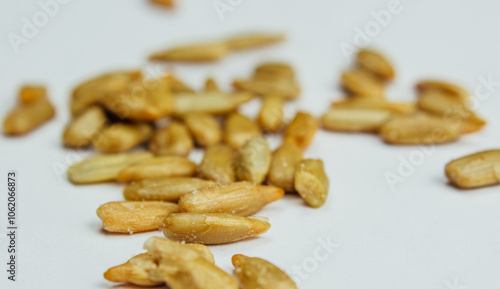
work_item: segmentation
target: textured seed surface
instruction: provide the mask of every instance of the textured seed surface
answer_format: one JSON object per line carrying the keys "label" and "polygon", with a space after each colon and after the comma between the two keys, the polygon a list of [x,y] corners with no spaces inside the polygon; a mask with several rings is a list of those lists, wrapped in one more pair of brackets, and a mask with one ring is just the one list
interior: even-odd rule
{"label": "textured seed surface", "polygon": [[273,152],[271,162],[270,168],[267,179],[267,183],[271,185],[279,187],[283,189],[288,192],[292,192],[295,190],[294,185],[295,172],[296,172],[298,166],[302,160],[303,156],[302,150],[293,143],[285,143]]}
{"label": "textured seed surface", "polygon": [[262,105],[258,117],[258,123],[262,129],[273,132],[278,130],[282,128],[284,123],[283,119],[284,99],[278,95],[268,95],[263,97],[262,101]]}
{"label": "textured seed surface", "polygon": [[149,139],[152,133],[152,129],[150,125],[145,123],[130,124],[120,123],[115,123],[103,129],[92,137],[92,144],[97,151],[105,153],[110,153],[123,152],[131,149],[143,143]]}
{"label": "textured seed surface", "polygon": [[75,117],[68,125],[65,129],[63,136],[63,142],[65,146],[72,147],[84,147],[90,145],[93,137],[102,130],[107,121],[106,115],[104,111],[101,107],[97,106],[92,106],[87,109],[79,115]]}
{"label": "textured seed surface", "polygon": [[470,99],[470,94],[463,88],[458,85],[452,83],[439,80],[434,80],[428,79],[430,80],[424,80],[417,83],[416,87],[417,91],[421,93],[426,90],[438,90],[444,93],[455,97],[460,100],[465,104]]}
{"label": "textured seed surface", "polygon": [[248,80],[242,79],[237,79],[233,81],[233,86],[238,89],[246,91],[259,95],[268,95],[273,94],[282,96],[287,99],[295,99],[299,96],[300,92],[300,88],[298,84],[291,80],[279,77],[265,78],[260,77],[252,79]]}
{"label": "textured seed surface", "polygon": [[293,280],[283,271],[273,264],[263,259],[254,257],[249,257],[239,254],[232,256],[232,262],[235,269],[235,274],[242,289],[296,289],[297,287]]}
{"label": "textured seed surface", "polygon": [[460,129],[441,117],[436,117],[425,114],[416,114],[407,116],[395,117],[383,124],[379,131],[381,136],[387,143],[396,144],[434,144],[450,142],[456,140],[460,135]]}
{"label": "textured seed surface", "polygon": [[500,184],[500,150],[489,150],[469,155],[453,161],[447,164],[445,169],[446,175],[452,184],[461,188],[474,188],[491,185]]}
{"label": "textured seed surface", "polygon": [[197,174],[199,177],[214,181],[223,184],[234,182],[236,180],[234,168],[234,159],[235,153],[233,149],[227,145],[223,144],[217,144],[206,148],[203,159],[199,166],[198,165]]}
{"label": "textured seed surface", "polygon": [[303,149],[307,148],[312,141],[317,130],[319,125],[319,121],[315,117],[308,113],[298,112],[295,117],[292,121],[287,127],[284,133],[284,142],[290,142],[294,144]]}
{"label": "textured seed surface", "polygon": [[150,121],[157,120],[170,114],[173,106],[173,100],[170,93],[169,82],[165,77],[152,80],[143,80],[133,81],[127,84],[124,89],[117,92],[107,93],[106,95],[99,97],[98,102],[115,115],[122,119],[128,119],[136,121]]}
{"label": "textured seed surface", "polygon": [[355,98],[357,97],[345,100],[337,101],[332,104],[332,107],[337,108],[344,108],[367,109],[371,109],[384,110],[395,113],[403,114],[407,114],[415,112],[417,107],[413,103],[391,102],[383,99],[371,98]]}
{"label": "textured seed surface", "polygon": [[219,244],[235,242],[244,239],[259,235],[264,233],[270,228],[270,224],[259,217],[246,217],[230,214],[208,213],[176,213],[171,215],[164,220],[163,232],[166,237],[173,240],[193,243],[212,244]]}
{"label": "textured seed surface", "polygon": [[162,280],[172,289],[238,289],[237,283],[230,275],[202,257],[198,252],[184,245],[165,239],[156,237],[152,237],[146,241],[144,247],[153,258],[158,267],[152,274],[153,278]]}
{"label": "textured seed surface", "polygon": [[196,190],[181,197],[179,203],[180,212],[205,213],[229,213],[243,216],[247,216],[258,212],[262,207],[283,197],[284,193],[282,189],[275,187],[258,185],[248,182],[237,182],[231,184],[207,187]]}
{"label": "textured seed surface", "polygon": [[249,34],[245,34],[232,37],[226,40],[226,43],[229,49],[234,50],[239,50],[250,49],[272,44],[283,41],[285,39],[285,35],[280,33],[253,33]]}
{"label": "textured seed surface", "polygon": [[271,152],[268,144],[265,138],[261,136],[257,136],[252,138],[247,142],[238,150],[235,164],[236,176],[239,181],[250,181],[259,184],[263,182],[266,177],[270,167],[271,159]]}
{"label": "textured seed surface", "polygon": [[68,177],[71,182],[79,184],[111,181],[115,180],[121,170],[132,164],[153,158],[152,154],[148,152],[144,152],[142,153],[124,153],[120,154],[98,155],[84,160],[69,167],[68,170]]}
{"label": "textured seed surface", "polygon": [[456,126],[460,127],[462,133],[468,133],[480,130],[486,123],[486,122],[469,109],[468,105],[456,97],[436,89],[426,89],[420,93],[418,101],[418,108],[424,111],[442,117],[446,120]]}
{"label": "textured seed surface", "polygon": [[97,210],[97,215],[102,221],[104,230],[111,232],[122,233],[129,233],[150,231],[160,228],[164,219],[172,213],[178,212],[178,205],[173,203],[154,201],[147,202],[125,201],[118,202],[111,202],[101,205]]}
{"label": "textured seed surface", "polygon": [[10,111],[5,118],[3,124],[3,132],[7,135],[21,135],[29,132],[37,128],[52,118],[55,114],[55,109],[46,97],[38,97],[40,98],[27,103],[20,102],[17,107]]}
{"label": "textured seed surface", "polygon": [[163,156],[161,157],[157,157],[135,164],[129,166],[120,171],[117,177],[117,181],[123,182],[138,181],[146,179],[173,177],[186,177],[193,176],[196,171],[196,164],[186,158],[177,156]]}
{"label": "textured seed surface", "polygon": [[224,43],[215,42],[211,43],[204,43],[188,45],[176,47],[166,50],[155,53],[150,56],[150,60],[163,61],[197,62],[213,61],[218,60],[227,55],[228,49],[227,45]]}
{"label": "textured seed surface", "polygon": [[218,143],[222,140],[222,129],[219,123],[216,118],[212,115],[207,113],[189,113],[184,116],[184,121],[189,130],[193,136],[196,142],[200,146],[209,146]]}
{"label": "textured seed surface", "polygon": [[329,180],[324,170],[324,166],[322,161],[318,159],[304,159],[297,169],[295,176],[295,189],[306,202],[309,205],[316,208],[321,207],[325,202],[327,197],[329,186]]}
{"label": "textured seed surface", "polygon": [[358,52],[356,61],[358,66],[371,72],[380,77],[384,79],[390,80],[394,78],[395,72],[393,67],[389,60],[384,56],[378,52],[373,50],[366,49],[362,49]]}
{"label": "textured seed surface", "polygon": [[381,80],[371,73],[365,70],[357,69],[353,69],[343,73],[341,78],[341,82],[344,89],[352,94],[366,97],[383,98],[384,84]]}
{"label": "textured seed surface", "polygon": [[150,140],[149,147],[152,152],[156,155],[160,155],[161,156],[165,155],[182,156],[187,156],[194,147],[194,142],[187,128],[182,122],[175,121],[165,127],[159,129],[155,131]]}
{"label": "textured seed surface", "polygon": [[257,124],[251,120],[247,117],[239,113],[235,112],[230,114],[227,118],[224,125],[224,142],[233,148],[237,149],[244,145],[247,141],[256,136],[261,136],[261,131]]}
{"label": "textured seed surface", "polygon": [[326,112],[321,119],[322,124],[325,129],[336,131],[353,132],[375,132],[379,130],[381,126],[391,118],[393,114],[390,112],[385,110],[371,109],[338,108],[333,108]]}
{"label": "textured seed surface", "polygon": [[199,189],[216,185],[217,183],[212,181],[189,177],[174,177],[170,178],[148,179],[132,183],[126,186],[123,192],[125,199],[130,200],[135,200],[139,201],[141,200],[150,201],[154,200],[161,201],[177,201],[181,196]]}
{"label": "textured seed surface", "polygon": [[231,94],[220,92],[204,92],[202,93],[188,93],[174,94],[173,101],[174,99],[173,110],[174,115],[181,116],[186,114],[200,112],[198,113],[221,114],[226,114],[235,110],[239,105],[248,101],[254,96],[246,92],[238,92]]}
{"label": "textured seed surface", "polygon": [[101,98],[109,94],[123,91],[130,81],[135,81],[142,78],[141,72],[136,70],[134,71],[120,71],[108,73],[91,79],[77,86],[73,91],[70,105],[72,114],[76,115],[80,113],[90,106],[96,103]]}

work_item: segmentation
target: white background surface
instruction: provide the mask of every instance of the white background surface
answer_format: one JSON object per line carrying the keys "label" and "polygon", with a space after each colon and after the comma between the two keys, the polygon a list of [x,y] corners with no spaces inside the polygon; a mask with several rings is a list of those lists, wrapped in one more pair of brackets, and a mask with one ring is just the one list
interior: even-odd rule
{"label": "white background surface", "polygon": [[[373,19],[370,12],[384,9],[390,1],[284,1],[244,0],[221,20],[214,9],[212,1],[180,0],[175,12],[162,11],[143,1],[70,1],[31,39],[15,53],[7,38],[9,32],[21,34],[23,16],[29,19],[40,9],[33,1],[2,1],[0,5],[0,88],[2,117],[14,105],[18,87],[25,82],[41,82],[49,87],[51,99],[57,107],[57,116],[51,122],[29,135],[17,138],[0,137],[0,166],[1,178],[0,225],[5,229],[6,171],[14,168],[19,174],[19,262],[17,288],[114,288],[101,276],[105,270],[142,251],[142,243],[151,235],[161,236],[160,232],[125,235],[105,234],[94,211],[100,204],[121,199],[122,185],[110,184],[74,186],[67,182],[61,169],[89,153],[76,153],[61,146],[60,135],[70,115],[67,110],[71,88],[85,79],[105,71],[146,65],[146,55],[154,50],[187,41],[222,37],[243,31],[268,29],[288,32],[289,41],[271,48],[234,54],[218,63],[202,65],[175,65],[176,72],[192,86],[201,87],[206,76],[213,75],[227,89],[232,78],[248,76],[255,65],[262,60],[286,60],[294,64],[303,88],[302,99],[288,107],[291,114],[297,107],[320,115],[331,101],[343,97],[337,86],[340,72],[350,64],[339,49],[342,42],[353,43],[357,27],[362,28]],[[386,171],[397,172],[402,158],[406,159],[419,148],[387,146],[377,136],[319,132],[305,156],[323,158],[331,183],[330,196],[324,207],[317,209],[306,207],[299,198],[289,196],[258,213],[271,219],[272,230],[258,238],[229,245],[211,247],[218,265],[229,271],[231,255],[238,253],[263,257],[288,270],[295,266],[308,270],[307,278],[302,278],[300,288],[318,289],[322,288],[491,289],[500,287],[500,188],[492,187],[463,192],[449,186],[443,174],[444,166],[451,159],[484,149],[499,147],[500,133],[499,101],[500,87],[496,87],[490,98],[479,101],[478,113],[489,121],[484,130],[476,134],[465,136],[456,143],[439,146],[392,192],[383,176]],[[434,76],[460,82],[472,92],[481,84],[479,77],[500,80],[499,58],[500,42],[496,31],[500,24],[498,1],[402,1],[402,9],[369,43],[383,50],[395,63],[399,74],[387,93],[392,100],[414,100],[413,85],[421,77]],[[330,236],[339,246],[315,268],[309,268],[319,239],[326,240]],[[0,288],[16,288],[7,282],[3,263],[6,255],[5,235],[2,232]],[[259,104],[255,102],[246,106],[243,111],[254,114]],[[201,155],[195,152],[192,159],[199,160]]]}

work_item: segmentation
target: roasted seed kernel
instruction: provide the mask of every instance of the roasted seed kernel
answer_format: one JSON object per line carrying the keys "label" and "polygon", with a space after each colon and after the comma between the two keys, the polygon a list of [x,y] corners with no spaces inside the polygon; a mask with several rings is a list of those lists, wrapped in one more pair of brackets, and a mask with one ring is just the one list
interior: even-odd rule
{"label": "roasted seed kernel", "polygon": [[263,259],[254,257],[249,257],[239,254],[232,256],[232,262],[235,269],[235,274],[242,289],[297,289],[297,287],[293,280],[283,271],[279,268],[271,263]]}
{"label": "roasted seed kernel", "polygon": [[104,111],[101,107],[97,106],[92,106],[73,119],[68,125],[65,129],[63,136],[63,142],[65,146],[78,148],[79,147],[84,147],[90,145],[93,137],[98,133],[99,133],[106,123],[107,119],[106,115]]}
{"label": "roasted seed kernel", "polygon": [[298,112],[295,117],[285,130],[284,135],[284,142],[290,142],[298,146],[303,149],[307,148],[312,141],[319,125],[318,121],[315,117],[308,113],[302,112]]}
{"label": "roasted seed kernel", "polygon": [[198,62],[213,61],[218,60],[227,55],[228,49],[227,44],[218,42],[214,42],[212,43],[204,43],[181,46],[158,52],[151,55],[148,59],[155,61],[169,61],[192,62]]}
{"label": "roasted seed kernel", "polygon": [[295,174],[295,189],[306,202],[309,205],[316,208],[321,207],[325,202],[327,197],[329,186],[329,181],[324,169],[322,160],[305,159],[300,164]]}
{"label": "roasted seed kernel", "polygon": [[402,114],[407,114],[412,113],[416,111],[416,105],[412,103],[392,102],[383,99],[371,98],[355,98],[357,97],[345,100],[337,101],[332,104],[332,107],[337,108],[343,108],[366,109],[370,109],[383,110],[395,113]]}
{"label": "roasted seed kernel", "polygon": [[342,75],[341,79],[342,85],[344,89],[352,94],[361,96],[366,97],[383,98],[384,87],[384,83],[377,77],[371,73],[365,70],[359,69],[352,69],[354,70],[345,71]]}
{"label": "roasted seed kernel", "polygon": [[366,49],[362,49],[358,52],[356,61],[358,66],[371,72],[380,77],[384,79],[389,80],[393,79],[395,74],[394,68],[387,58],[381,54],[373,50]]}
{"label": "roasted seed kernel", "polygon": [[284,99],[277,95],[269,95],[263,97],[262,104],[258,117],[258,122],[261,128],[267,131],[276,131],[283,127],[283,117]]}
{"label": "roasted seed kernel", "polygon": [[462,101],[463,104],[466,104],[470,97],[470,94],[463,88],[458,85],[451,83],[443,81],[437,80],[424,80],[417,83],[416,88],[419,93],[421,93],[427,90],[438,90],[448,95],[453,96]]}
{"label": "roasted seed kernel", "polygon": [[105,153],[113,153],[127,151],[143,143],[149,139],[152,133],[152,129],[149,124],[141,123],[134,124],[116,123],[105,128],[99,133],[95,134],[92,138],[92,144],[97,151]]}
{"label": "roasted seed kernel", "polygon": [[197,94],[189,93],[174,94],[173,114],[177,116],[182,116],[188,113],[198,113],[221,114],[226,114],[235,110],[239,105],[248,101],[252,98],[252,95],[246,92],[238,92],[233,94],[229,94],[221,92],[206,92]]}
{"label": "roasted seed kernel", "polygon": [[178,212],[178,205],[173,203],[152,201],[148,202],[122,201],[120,202],[110,202],[100,206],[97,210],[97,215],[102,221],[104,230],[111,232],[122,233],[129,233],[151,231],[160,228],[164,219],[172,213]]}
{"label": "roasted seed kernel", "polygon": [[376,109],[365,109],[343,108],[333,108],[324,114],[321,119],[322,124],[325,129],[336,131],[353,132],[377,132],[383,124],[391,118],[393,114],[389,111]]}
{"label": "roasted seed kernel", "polygon": [[272,77],[271,79],[267,78],[256,78],[248,80],[241,79],[237,79],[233,81],[233,86],[238,89],[250,92],[254,94],[261,95],[279,95],[287,99],[295,99],[299,96],[300,92],[300,88],[298,84],[291,80],[279,77]]}
{"label": "roasted seed kernel", "polygon": [[197,170],[197,174],[199,177],[215,181],[222,184],[225,184],[233,182],[236,180],[234,168],[234,156],[235,152],[232,148],[224,144],[217,144],[207,148],[204,155],[203,159]]}
{"label": "roasted seed kernel", "polygon": [[196,164],[184,157],[172,156],[164,156],[162,157],[157,157],[138,163],[129,166],[120,171],[117,177],[117,181],[124,182],[137,181],[147,179],[170,177],[186,177],[193,176],[196,171]]}
{"label": "roasted seed kernel", "polygon": [[205,113],[188,113],[183,118],[186,125],[193,136],[196,142],[200,146],[209,146],[218,143],[222,140],[222,129],[217,119],[213,115]]}
{"label": "roasted seed kernel", "polygon": [[270,228],[270,224],[259,217],[245,217],[231,214],[209,213],[173,213],[164,220],[163,232],[166,237],[173,240],[193,243],[212,244],[219,244],[235,242],[244,239],[259,235],[266,232]]}
{"label": "roasted seed kernel", "polygon": [[257,186],[249,182],[237,182],[231,184],[207,187],[183,195],[179,201],[179,207],[181,212],[203,213],[229,213],[243,216],[247,216],[256,213],[266,205],[283,197],[284,193],[282,189],[275,187],[261,185]]}
{"label": "roasted seed kernel", "polygon": [[224,139],[225,143],[236,149],[240,148],[243,145],[250,139],[255,136],[260,136],[261,132],[257,124],[244,115],[235,112],[229,115],[226,120],[224,126]]}
{"label": "roasted seed kernel", "polygon": [[447,164],[445,169],[446,175],[452,184],[461,188],[475,188],[485,186],[500,184],[500,150],[489,150],[469,155],[453,161]]}
{"label": "roasted seed kernel", "polygon": [[126,186],[123,192],[124,197],[128,200],[145,201],[177,201],[181,196],[206,187],[214,186],[218,183],[212,181],[189,177],[172,177],[170,178],[148,179],[132,183]]}
{"label": "roasted seed kernel", "polygon": [[240,181],[249,181],[258,184],[262,183],[266,177],[270,167],[271,157],[271,152],[268,144],[264,137],[260,136],[256,136],[247,141],[238,151],[235,166],[237,179]]}
{"label": "roasted seed kernel", "polygon": [[175,121],[165,127],[155,131],[150,140],[149,147],[152,152],[156,155],[163,156],[169,155],[178,156],[187,156],[194,147],[194,143],[192,138],[186,126],[179,122]]}
{"label": "roasted seed kernel", "polygon": [[281,188],[288,192],[294,192],[294,183],[295,173],[299,164],[302,161],[303,155],[302,151],[299,147],[292,143],[285,143],[273,152],[271,160],[271,163],[267,179],[267,183],[270,185],[276,186]]}
{"label": "roasted seed kernel", "polygon": [[272,44],[283,41],[285,39],[285,35],[280,33],[252,33],[250,34],[245,34],[232,37],[226,40],[226,44],[230,50],[242,50],[255,48]]}

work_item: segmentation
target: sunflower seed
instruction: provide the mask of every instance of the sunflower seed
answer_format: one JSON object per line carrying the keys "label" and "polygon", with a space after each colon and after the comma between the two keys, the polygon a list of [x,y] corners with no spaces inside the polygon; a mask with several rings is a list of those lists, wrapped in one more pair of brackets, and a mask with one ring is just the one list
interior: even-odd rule
{"label": "sunflower seed", "polygon": [[303,149],[309,146],[313,139],[319,125],[318,121],[315,117],[308,113],[302,112],[298,112],[295,117],[285,130],[284,135],[284,142],[290,142],[294,144]]}
{"label": "sunflower seed", "polygon": [[127,151],[143,143],[149,139],[152,133],[152,129],[150,125],[145,123],[128,124],[122,123],[115,123],[105,128],[99,133],[92,136],[92,144],[97,151],[105,153],[113,153]]}
{"label": "sunflower seed", "polygon": [[47,92],[45,87],[40,85],[26,85],[22,87],[21,88],[19,92],[19,102],[23,104],[27,104],[32,103],[43,98],[47,98]]}
{"label": "sunflower seed", "polygon": [[124,182],[137,181],[147,179],[170,177],[186,177],[193,176],[196,171],[196,164],[186,158],[177,156],[164,156],[162,157],[157,157],[138,163],[129,166],[120,171],[117,177],[117,181]]}
{"label": "sunflower seed", "polygon": [[294,183],[295,173],[298,166],[302,160],[303,156],[302,150],[293,143],[285,143],[273,152],[271,162],[270,168],[267,179],[267,184],[279,187],[283,189],[287,192],[294,192]]}
{"label": "sunflower seed", "polygon": [[371,73],[365,70],[359,69],[351,69],[353,70],[345,71],[342,75],[341,80],[343,88],[348,92],[356,96],[362,97],[366,97],[383,98],[384,88],[384,83],[377,77]]}
{"label": "sunflower seed", "polygon": [[175,121],[167,126],[156,131],[152,136],[150,140],[149,147],[152,152],[156,155],[163,156],[169,155],[180,156],[187,156],[194,147],[194,143],[192,138],[186,126],[180,122]]}
{"label": "sunflower seed", "polygon": [[306,159],[301,162],[295,174],[295,188],[301,197],[305,200],[307,204],[315,208],[321,207],[325,202],[327,197],[329,186],[329,181],[324,169],[322,160],[316,159]]}
{"label": "sunflower seed", "polygon": [[249,49],[268,45],[283,41],[285,39],[285,35],[280,33],[253,33],[249,34],[245,34],[231,37],[225,41],[229,49],[235,51]]}
{"label": "sunflower seed", "polygon": [[238,92],[233,94],[229,94],[221,92],[205,92],[196,94],[190,93],[174,94],[173,114],[177,116],[181,116],[186,114],[200,112],[198,113],[221,114],[226,114],[235,110],[239,105],[252,99],[252,95],[246,92]]}
{"label": "sunflower seed", "polygon": [[151,55],[149,59],[153,61],[168,61],[191,62],[202,62],[213,61],[218,60],[226,56],[228,52],[228,48],[225,43],[217,42],[213,42],[211,43],[203,43],[187,45],[176,47],[166,50],[157,52]]}
{"label": "sunflower seed", "polygon": [[263,97],[262,104],[258,117],[258,122],[261,128],[267,131],[276,131],[283,127],[283,119],[284,99],[277,95],[269,95]]}
{"label": "sunflower seed", "polygon": [[201,163],[198,167],[197,174],[199,177],[215,181],[222,184],[225,184],[233,182],[236,180],[234,169],[234,156],[235,152],[232,148],[224,144],[217,144],[207,148],[204,155],[203,159]]}
{"label": "sunflower seed", "polygon": [[241,79],[237,79],[233,81],[233,86],[238,89],[250,92],[254,94],[261,95],[269,95],[273,94],[282,96],[287,99],[297,99],[300,93],[300,88],[296,82],[280,77],[264,78],[258,77],[260,78],[256,78],[248,80]]}
{"label": "sunflower seed", "polygon": [[270,168],[271,156],[271,152],[268,144],[264,137],[260,136],[257,136],[252,138],[248,141],[238,150],[235,166],[237,179],[240,181],[249,181],[258,184],[263,182]]}
{"label": "sunflower seed", "polygon": [[124,197],[128,200],[145,201],[177,201],[181,196],[199,189],[216,185],[216,183],[212,181],[188,177],[173,177],[171,178],[148,179],[132,183],[126,186],[123,192]]}
{"label": "sunflower seed", "polygon": [[222,129],[217,119],[213,115],[205,113],[188,113],[183,118],[186,125],[189,130],[193,136],[196,142],[200,146],[209,146],[218,143],[222,140]]}
{"label": "sunflower seed", "polygon": [[106,123],[107,119],[106,115],[104,111],[101,107],[97,106],[92,106],[87,109],[72,120],[65,129],[63,136],[63,142],[65,146],[78,148],[81,147],[85,147],[91,144],[92,138],[98,133],[99,133]]}
{"label": "sunflower seed", "polygon": [[402,114],[407,114],[415,112],[417,107],[412,103],[393,102],[389,102],[383,99],[371,98],[350,98],[352,99],[343,100],[334,102],[331,107],[338,108],[345,108],[366,109],[370,109],[383,110],[395,113]]}
{"label": "sunflower seed", "polygon": [[324,114],[321,119],[322,124],[325,129],[336,131],[353,132],[377,132],[381,126],[391,118],[393,114],[387,110],[370,109],[340,108],[333,108]]}
{"label": "sunflower seed", "polygon": [[373,50],[366,49],[362,49],[358,52],[356,61],[358,66],[369,71],[382,78],[388,80],[394,79],[395,72],[392,64],[388,61],[386,57],[379,53]]}
{"label": "sunflower seed", "polygon": [[237,149],[244,145],[248,140],[255,136],[260,136],[261,132],[257,124],[245,116],[239,113],[235,112],[230,114],[227,118],[224,125],[224,142],[234,148]]}
{"label": "sunflower seed", "polygon": [[417,83],[416,88],[420,94],[426,90],[438,90],[445,94],[456,97],[459,100],[464,104],[468,102],[470,95],[466,90],[458,85],[451,83],[443,81],[437,80],[424,80]]}
{"label": "sunflower seed", "polygon": [[500,150],[489,150],[469,155],[453,161],[447,164],[445,169],[446,175],[452,184],[461,188],[475,188],[485,186],[500,184]]}

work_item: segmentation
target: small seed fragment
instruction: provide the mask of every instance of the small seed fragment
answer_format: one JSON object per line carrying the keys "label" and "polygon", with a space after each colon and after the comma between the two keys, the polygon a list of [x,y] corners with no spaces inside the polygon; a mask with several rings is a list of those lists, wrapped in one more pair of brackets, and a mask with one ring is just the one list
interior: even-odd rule
{"label": "small seed fragment", "polygon": [[416,114],[414,115],[402,116],[394,117],[382,125],[379,132],[382,137],[387,143],[396,144],[436,144],[450,142],[456,140],[460,135],[460,129],[442,118],[424,114]]}
{"label": "small seed fragment", "polygon": [[252,95],[246,92],[238,92],[233,94],[229,94],[221,92],[206,92],[197,94],[189,93],[174,94],[173,114],[177,116],[181,116],[186,114],[200,112],[198,113],[221,114],[226,114],[235,110],[239,105],[252,99]]}
{"label": "small seed fragment", "polygon": [[141,153],[124,153],[120,154],[98,155],[84,160],[69,167],[67,173],[71,182],[78,184],[103,182],[115,180],[119,172],[126,167],[132,164],[147,160],[153,158],[153,155],[149,152],[145,152]]}
{"label": "small seed fragment", "polygon": [[124,182],[137,181],[147,179],[173,177],[186,177],[193,176],[196,171],[196,164],[186,158],[177,156],[163,156],[161,157],[157,157],[138,163],[129,166],[120,171],[117,177],[117,181]]}
{"label": "small seed fragment", "polygon": [[150,140],[149,147],[152,152],[156,155],[163,156],[169,155],[180,156],[187,156],[194,147],[194,143],[192,138],[186,126],[180,122],[175,121],[165,127],[155,131]]}
{"label": "small seed fragment", "polygon": [[357,95],[364,97],[383,98],[384,84],[381,80],[371,73],[365,70],[359,69],[352,69],[343,73],[341,78],[341,82],[344,89],[352,94]]}
{"label": "small seed fragment", "polygon": [[108,94],[122,91],[127,86],[129,82],[138,80],[142,78],[141,72],[137,70],[132,71],[118,71],[98,76],[83,83],[76,87],[73,91],[70,105],[72,114],[76,115],[80,113],[90,106],[96,103],[101,98]]}
{"label": "small seed fragment", "polygon": [[271,163],[267,179],[267,184],[279,187],[283,189],[287,192],[292,192],[295,190],[294,185],[295,172],[296,172],[298,166],[301,162],[303,157],[303,152],[299,147],[292,143],[285,143],[277,149],[272,153]]}
{"label": "small seed fragment", "polygon": [[228,52],[228,48],[226,44],[221,42],[214,42],[212,43],[203,43],[187,45],[176,47],[166,50],[157,52],[151,55],[149,59],[153,61],[168,61],[191,62],[202,62],[213,61],[218,60],[224,57]]}
{"label": "small seed fragment", "polygon": [[438,90],[444,93],[457,98],[462,101],[462,103],[466,104],[470,98],[470,94],[463,88],[458,85],[451,83],[439,80],[424,80],[417,83],[416,88],[419,93],[421,93],[427,90]]}
{"label": "small seed fragment", "polygon": [[200,146],[209,146],[218,143],[222,140],[222,129],[217,119],[213,115],[205,113],[189,113],[184,116],[184,121],[187,127],[193,136],[196,142]]}
{"label": "small seed fragment", "polygon": [[265,138],[261,136],[256,136],[247,141],[238,151],[235,166],[237,179],[240,181],[249,181],[258,184],[263,182],[269,170],[271,161],[271,152],[268,144]]}
{"label": "small seed fragment", "polygon": [[500,150],[489,150],[462,157],[447,164],[445,169],[446,175],[452,184],[460,188],[474,188],[499,184],[500,182]]}
{"label": "small seed fragment", "polygon": [[203,159],[197,170],[197,174],[199,177],[214,181],[223,184],[234,182],[236,180],[234,168],[234,156],[235,152],[232,148],[224,144],[217,144],[207,148],[204,155]]}
{"label": "small seed fragment", "polygon": [[371,109],[384,110],[395,113],[402,114],[407,114],[415,112],[417,107],[413,103],[391,102],[383,99],[371,98],[362,98],[364,97],[354,98],[333,102],[331,107],[338,108],[344,108],[367,109]]}
{"label": "small seed fragment", "polygon": [[261,132],[257,124],[251,120],[247,117],[239,113],[235,112],[230,114],[225,121],[224,126],[224,142],[234,148],[237,149],[244,145],[248,140],[255,136],[261,136]]}
{"label": "small seed fragment", "polygon": [[358,66],[369,71],[382,78],[388,80],[390,80],[394,78],[395,73],[394,69],[392,65],[385,56],[376,51],[367,49],[362,49],[358,52],[356,61]]}
{"label": "small seed fragment", "polygon": [[277,95],[268,95],[263,97],[262,101],[262,105],[258,117],[258,122],[261,128],[267,131],[273,132],[278,130],[283,127],[283,117],[284,99]]}
{"label": "small seed fragment", "polygon": [[303,149],[307,148],[312,141],[319,125],[318,121],[315,117],[308,113],[302,112],[298,112],[295,117],[285,130],[284,135],[284,142],[289,142],[293,143],[299,147]]}
{"label": "small seed fragment", "polygon": [[92,106],[87,109],[83,112],[75,117],[68,125],[65,129],[63,136],[63,142],[65,146],[77,148],[80,147],[85,147],[91,144],[91,141],[94,136],[101,131],[108,120],[104,111],[101,107],[97,106]]}
{"label": "small seed fragment", "polygon": [[154,261],[158,266],[153,275],[155,279],[163,280],[169,288],[174,289],[238,289],[237,282],[227,273],[202,257],[198,252],[184,245],[166,239],[155,237],[151,237],[145,242],[144,247],[150,255],[154,257]]}
{"label": "small seed fragment", "polygon": [[351,132],[377,132],[383,124],[391,118],[393,114],[387,110],[369,109],[339,108],[334,108],[329,110],[322,116],[321,120],[322,124],[325,129],[336,131]]}
{"label": "small seed fragment", "polygon": [[104,230],[111,232],[122,233],[129,233],[150,231],[158,229],[162,226],[162,222],[166,217],[172,213],[178,212],[178,205],[173,203],[154,201],[147,202],[125,201],[118,202],[110,202],[100,206],[97,210],[97,215],[102,221]]}
{"label": "small seed fragment", "polygon": [[92,138],[92,144],[97,151],[105,153],[113,153],[127,151],[143,143],[151,137],[152,129],[150,125],[145,123],[128,124],[124,123],[115,123],[105,128],[99,133],[95,134]]}
{"label": "small seed fragment", "polygon": [[216,185],[216,183],[212,181],[189,177],[173,177],[169,178],[149,179],[131,183],[124,188],[123,194],[126,200],[145,201],[177,201],[181,196],[199,189]]}
{"label": "small seed fragment", "polygon": [[256,236],[267,232],[270,227],[269,223],[260,217],[245,217],[231,214],[209,213],[175,213],[168,216],[164,221],[163,232],[166,237],[173,240],[193,243],[210,244],[218,244],[229,243]]}
{"label": "small seed fragment", "polygon": [[229,49],[235,51],[255,48],[272,44],[283,41],[285,39],[285,35],[280,33],[253,33],[249,34],[245,34],[231,37],[225,41]]}
{"label": "small seed fragment", "polygon": [[262,209],[262,207],[283,197],[284,191],[280,188],[268,186],[256,185],[249,182],[237,182],[231,184],[207,187],[183,195],[179,201],[179,207],[181,212],[201,213],[229,213],[243,216],[247,216],[255,213]]}
{"label": "small seed fragment", "polygon": [[[29,132],[37,128],[55,116],[55,109],[44,94],[39,96],[33,96],[34,100],[30,99],[26,96],[26,100],[20,100],[18,105],[8,113],[3,122],[3,131],[5,135],[21,135]],[[36,92],[40,94],[44,92]],[[19,94],[22,95],[23,91]]]}
{"label": "small seed fragment", "polygon": [[211,78],[208,78],[205,83],[205,86],[204,91],[207,92],[219,92],[220,90],[215,79]]}
{"label": "small seed fragment", "polygon": [[273,264],[263,259],[254,257],[249,257],[239,254],[232,256],[232,262],[235,269],[235,274],[242,289],[297,289],[297,287],[293,280],[283,271]]}
{"label": "small seed fragment", "polygon": [[321,207],[325,202],[327,197],[329,186],[329,181],[324,169],[323,161],[318,159],[304,159],[297,169],[295,175],[295,189],[308,205],[315,208]]}

